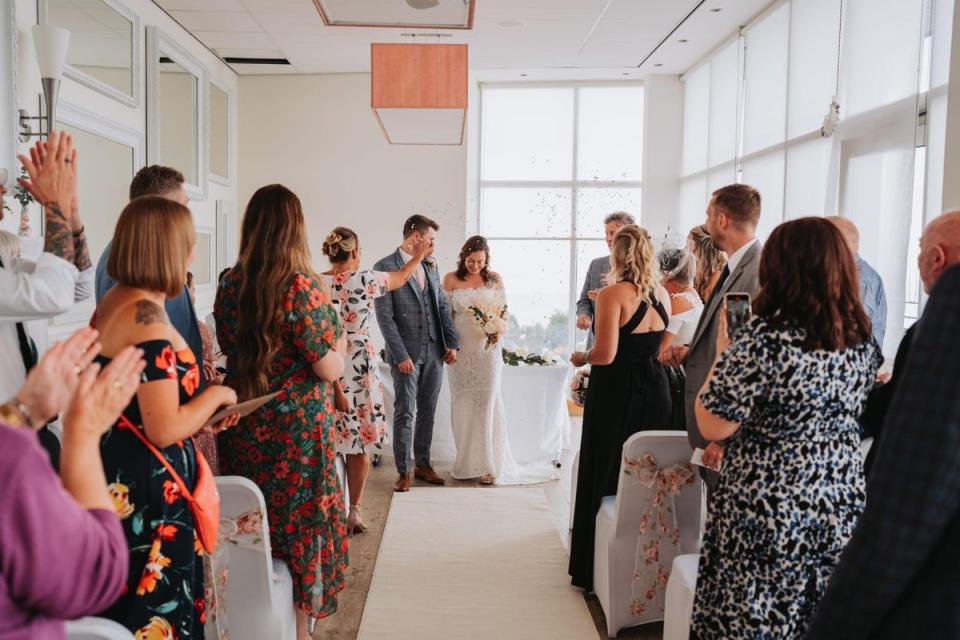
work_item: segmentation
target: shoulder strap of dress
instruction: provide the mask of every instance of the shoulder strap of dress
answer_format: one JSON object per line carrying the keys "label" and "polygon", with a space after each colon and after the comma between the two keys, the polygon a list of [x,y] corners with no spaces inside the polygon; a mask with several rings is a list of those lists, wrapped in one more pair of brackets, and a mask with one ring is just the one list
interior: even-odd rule
{"label": "shoulder strap of dress", "polygon": [[666,311],[663,305],[659,300],[655,298],[654,301],[654,308],[658,313],[663,321],[664,325],[669,325],[669,315]]}
{"label": "shoulder strap of dress", "polygon": [[628,333],[632,333],[640,323],[646,314],[649,307],[649,300],[644,299],[628,322],[620,328],[621,330]]}

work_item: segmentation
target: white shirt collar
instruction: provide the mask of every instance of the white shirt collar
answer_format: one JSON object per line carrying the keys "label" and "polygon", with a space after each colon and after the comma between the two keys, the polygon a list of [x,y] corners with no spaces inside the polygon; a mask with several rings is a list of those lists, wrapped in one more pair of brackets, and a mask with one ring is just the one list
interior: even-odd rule
{"label": "white shirt collar", "polygon": [[411,255],[404,251],[405,250],[401,247],[403,246],[399,247],[399,251],[403,260],[404,263],[410,262],[413,258]]}
{"label": "white shirt collar", "polygon": [[729,257],[727,263],[728,270],[732,274],[742,260],[747,251],[757,242],[757,238],[753,238],[741,247],[731,255]]}

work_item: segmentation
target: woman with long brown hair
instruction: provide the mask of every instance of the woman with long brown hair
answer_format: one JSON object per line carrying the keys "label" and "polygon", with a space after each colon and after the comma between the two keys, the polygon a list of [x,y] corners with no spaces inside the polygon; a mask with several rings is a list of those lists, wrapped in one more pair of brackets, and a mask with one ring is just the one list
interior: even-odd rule
{"label": "woman with long brown hair", "polygon": [[720,277],[727,260],[727,255],[715,245],[705,225],[699,225],[691,229],[688,238],[688,247],[696,259],[696,270],[693,280],[693,286],[703,302],[707,301]]}
{"label": "woman with long brown hair", "polygon": [[800,218],[776,227],[763,249],[759,273],[760,288],[753,306],[755,317],[729,339],[723,313],[717,338],[717,358],[696,403],[697,427],[708,441],[725,441],[722,475],[709,503],[693,617],[693,629],[698,638],[802,637],[833,569],[862,512],[865,498],[858,420],[883,358],[860,300],[857,272],[853,259],[837,227],[822,218]]}
{"label": "woman with long brown hair", "polygon": [[609,284],[597,296],[594,328],[596,339],[590,351],[574,353],[570,359],[575,366],[591,365],[590,380],[585,403],[569,568],[573,584],[589,591],[593,589],[595,523],[602,497],[616,494],[623,444],[630,436],[641,430],[669,428],[671,416],[671,404],[667,375],[658,360],[659,348],[669,321],[671,306],[668,292],[659,283],[652,239],[646,230],[636,225],[627,225],[618,231],[611,244]]}
{"label": "woman with long brown hair", "polygon": [[337,610],[337,594],[343,587],[348,555],[342,491],[336,474],[333,384],[344,370],[340,321],[319,276],[313,272],[301,204],[296,195],[282,185],[268,185],[258,190],[251,198],[243,220],[239,262],[221,278],[214,311],[220,345],[227,358],[227,379],[243,401],[279,390],[280,395],[243,420],[238,428],[223,435],[220,442],[221,464],[224,473],[249,477],[262,489],[266,500],[273,554],[287,562],[293,576],[298,640],[309,639],[310,618],[324,618]]}

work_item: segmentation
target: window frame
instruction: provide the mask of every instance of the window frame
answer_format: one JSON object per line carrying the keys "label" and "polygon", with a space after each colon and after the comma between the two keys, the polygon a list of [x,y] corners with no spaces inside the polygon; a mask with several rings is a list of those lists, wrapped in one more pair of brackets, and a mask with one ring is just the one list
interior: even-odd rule
{"label": "window frame", "polygon": [[[477,164],[476,181],[477,193],[474,215],[477,232],[491,241],[522,241],[569,242],[569,282],[566,337],[571,354],[577,347],[576,308],[582,282],[578,282],[578,251],[580,243],[606,240],[604,236],[579,236],[577,227],[578,209],[578,191],[586,188],[609,189],[640,189],[642,198],[643,180],[582,180],[578,175],[580,103],[581,91],[585,88],[639,88],[645,90],[644,83],[639,81],[501,82],[480,82],[477,99],[478,105]],[[484,146],[483,122],[485,93],[489,89],[533,89],[538,88],[568,88],[573,90],[571,180],[484,180],[482,173]],[[487,188],[519,188],[570,189],[570,234],[565,236],[525,236],[485,235],[483,215],[483,199]],[[643,158],[643,147],[646,143],[646,129],[641,115],[641,125],[643,140],[639,154]],[[629,212],[635,217],[637,224],[641,224],[642,210]]]}

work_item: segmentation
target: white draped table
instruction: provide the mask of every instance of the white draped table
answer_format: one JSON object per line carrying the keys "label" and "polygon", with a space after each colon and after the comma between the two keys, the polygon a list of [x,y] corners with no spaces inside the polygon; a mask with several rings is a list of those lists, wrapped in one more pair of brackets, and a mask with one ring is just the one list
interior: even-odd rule
{"label": "white draped table", "polygon": [[[518,463],[545,462],[559,461],[562,449],[569,447],[570,429],[567,401],[573,368],[566,362],[559,365],[549,366],[524,365],[503,367],[501,390],[505,407],[509,440],[514,457]],[[445,367],[443,381],[436,412],[431,455],[432,460],[440,462],[452,462],[456,455],[451,423],[451,407],[450,390]],[[394,395],[390,367],[381,361],[379,367],[384,387],[385,411],[392,430],[394,407]],[[392,446],[383,453],[392,454]]]}

